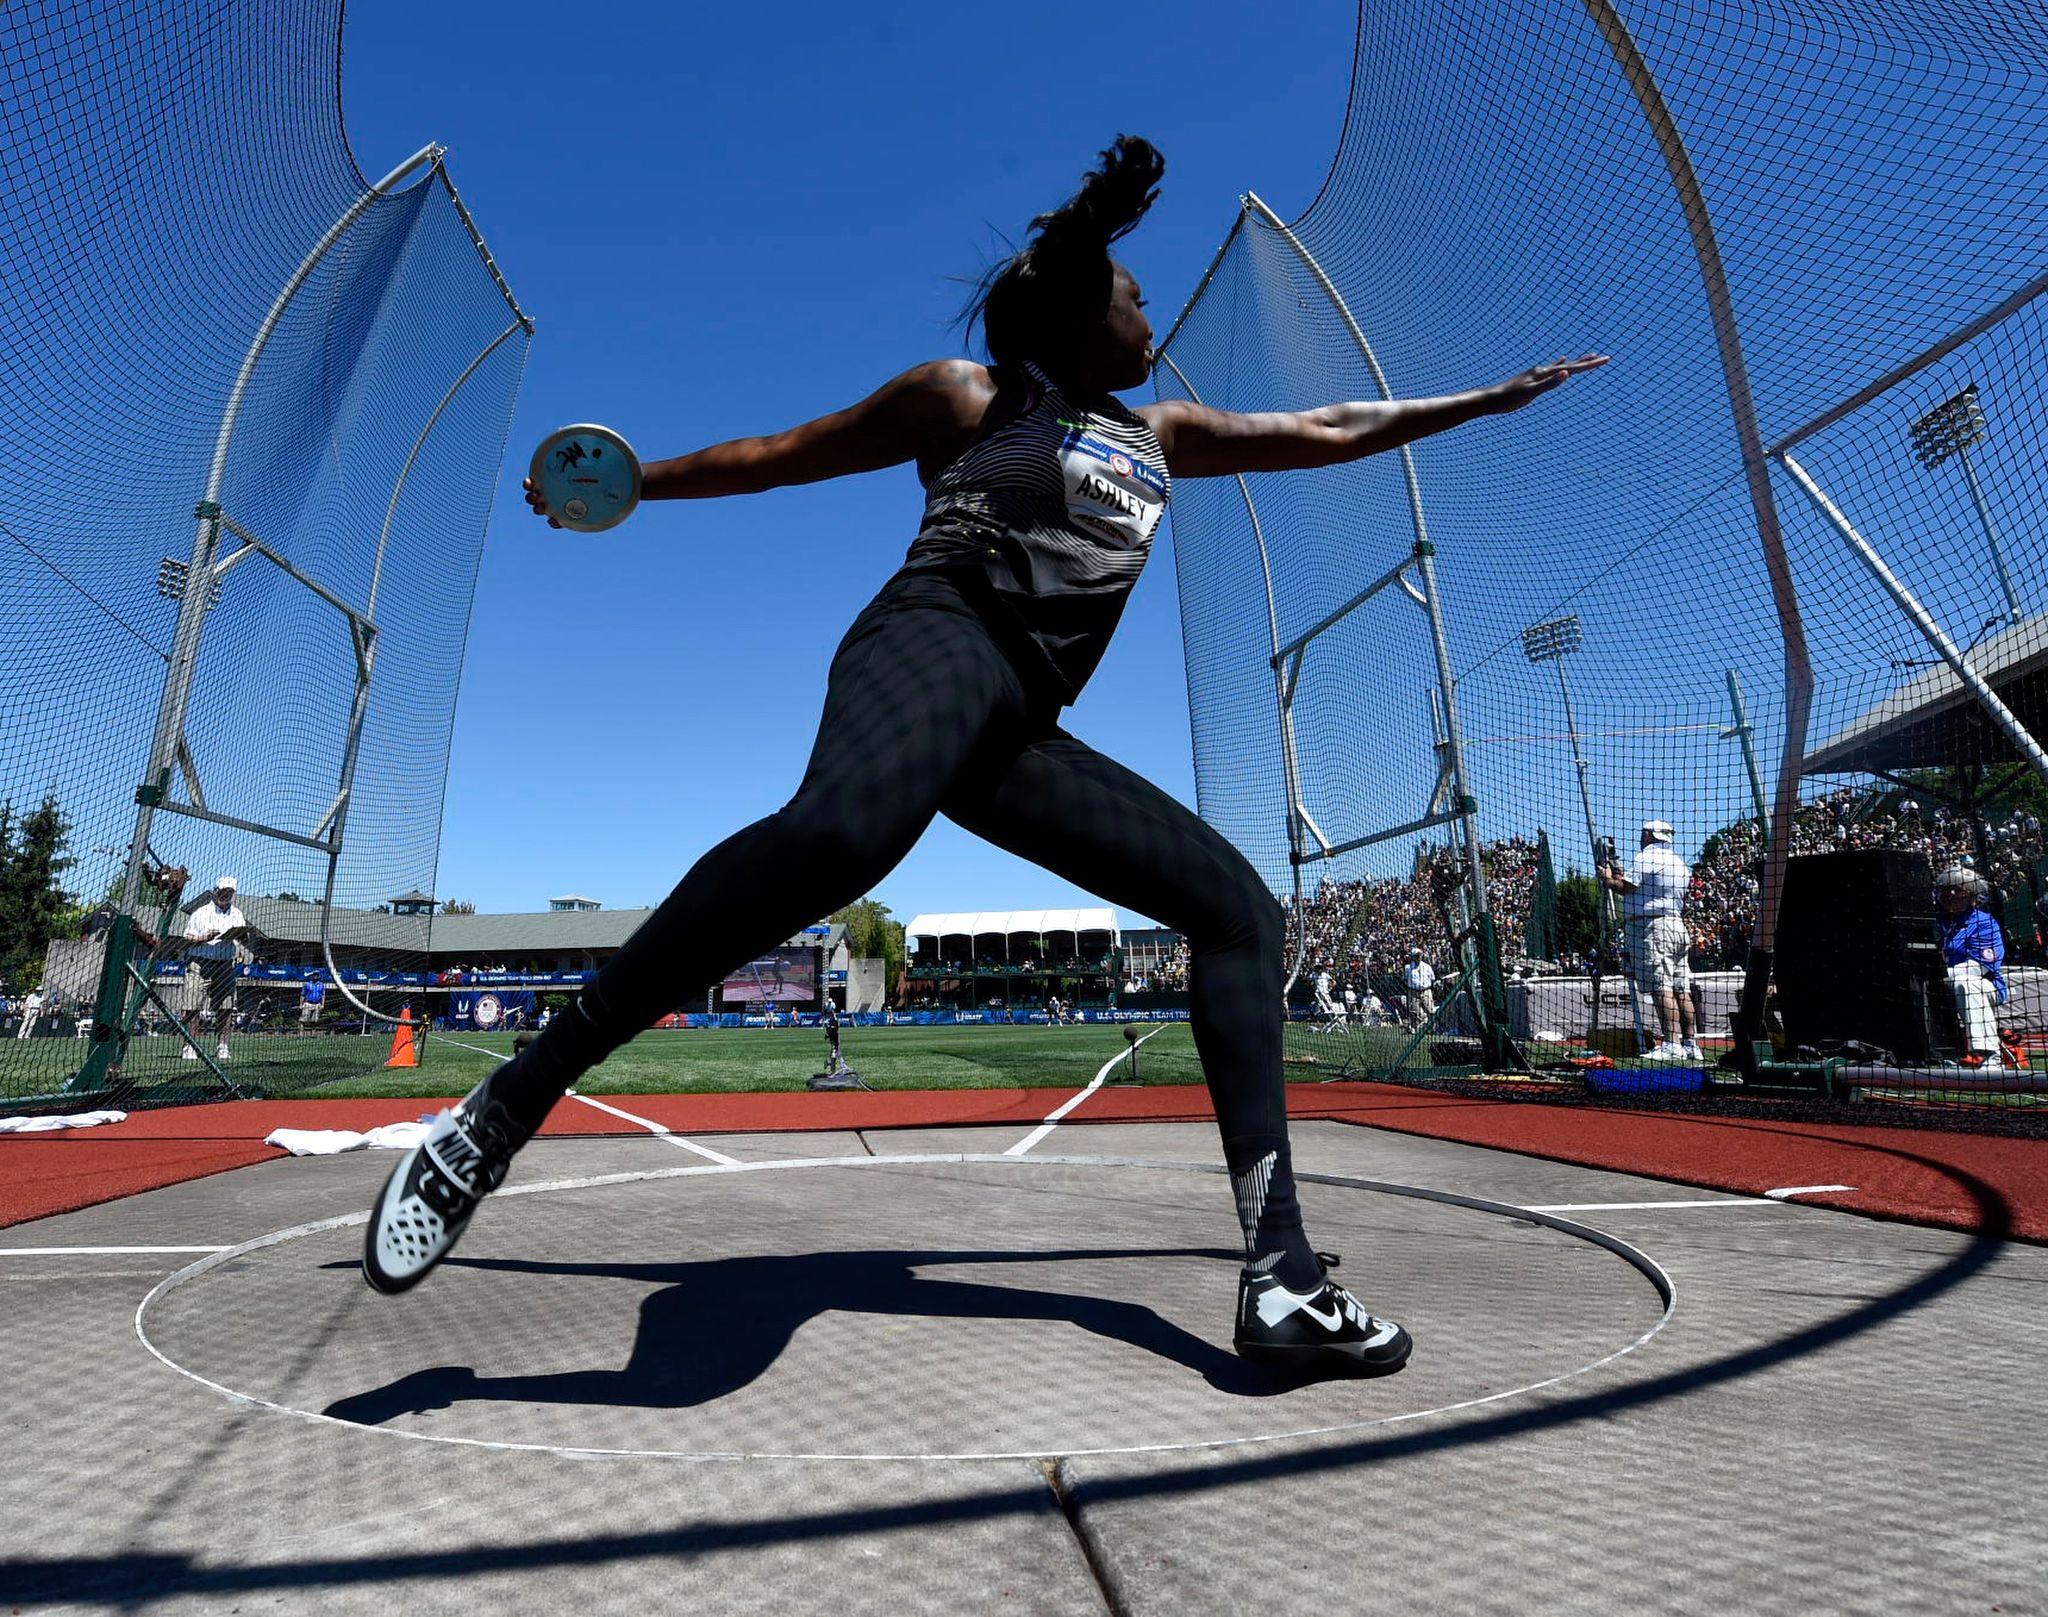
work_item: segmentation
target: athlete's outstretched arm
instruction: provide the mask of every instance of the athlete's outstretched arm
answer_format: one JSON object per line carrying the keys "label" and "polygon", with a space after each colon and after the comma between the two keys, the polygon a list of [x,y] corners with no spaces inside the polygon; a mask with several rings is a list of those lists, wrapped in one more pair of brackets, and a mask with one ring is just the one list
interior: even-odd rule
{"label": "athlete's outstretched arm", "polygon": [[[750,493],[880,469],[914,460],[928,447],[971,425],[990,393],[986,369],[963,360],[937,360],[907,370],[855,405],[772,435],[732,440],[643,466],[642,499],[701,498]],[[528,479],[525,498],[537,513],[546,514],[540,496]]]}
{"label": "athlete's outstretched arm", "polygon": [[1314,468],[1347,462],[1406,444],[1482,416],[1513,412],[1579,374],[1607,364],[1607,356],[1589,355],[1536,367],[1492,386],[1434,398],[1340,403],[1298,412],[1235,413],[1187,401],[1171,400],[1141,407],[1138,412],[1153,426],[1176,478]]}

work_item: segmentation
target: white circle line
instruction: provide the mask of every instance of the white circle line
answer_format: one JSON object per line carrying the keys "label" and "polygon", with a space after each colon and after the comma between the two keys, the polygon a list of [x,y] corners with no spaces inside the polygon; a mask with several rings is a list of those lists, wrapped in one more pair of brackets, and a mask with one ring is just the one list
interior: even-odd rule
{"label": "white circle line", "polygon": [[[1451,1414],[1544,1390],[1599,1370],[1644,1346],[1664,1329],[1677,1311],[1677,1287],[1667,1271],[1639,1248],[1601,1230],[1542,1211],[1453,1192],[1338,1175],[1296,1171],[1298,1181],[1425,1200],[1548,1227],[1601,1247],[1626,1261],[1648,1280],[1665,1304],[1659,1318],[1638,1337],[1593,1362],[1523,1385],[1452,1403],[1363,1420],[1225,1438],[1087,1448],[905,1453],[810,1451],[682,1450],[595,1447],[485,1439],[366,1425],[264,1399],[209,1379],[168,1356],[150,1339],[145,1322],[149,1308],[180,1286],[243,1255],[299,1238],[368,1222],[369,1211],[341,1215],[279,1230],[213,1253],[165,1277],[139,1302],[133,1324],[141,1346],[166,1367],[239,1406],[382,1437],[508,1452],[539,1452],[575,1459],[634,1458],[693,1461],[774,1461],[899,1463],[1061,1459],[1211,1450],[1347,1433]],[[1120,1157],[951,1152],[785,1159],[696,1165],[505,1186],[496,1197],[582,1189],[655,1180],[789,1169],[951,1165],[1122,1167],[1221,1175],[1228,1171],[1220,1164]]]}

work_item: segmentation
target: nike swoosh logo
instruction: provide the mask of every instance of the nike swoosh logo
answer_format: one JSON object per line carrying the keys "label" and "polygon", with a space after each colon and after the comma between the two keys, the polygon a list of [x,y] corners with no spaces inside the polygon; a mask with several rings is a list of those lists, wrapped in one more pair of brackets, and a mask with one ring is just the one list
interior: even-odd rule
{"label": "nike swoosh logo", "polygon": [[1328,1330],[1337,1331],[1344,1321],[1341,1306],[1333,1305],[1327,1313],[1313,1305],[1313,1294],[1306,1298],[1275,1285],[1259,1298],[1256,1307],[1261,1318],[1268,1326],[1277,1326],[1295,1312],[1304,1313]]}

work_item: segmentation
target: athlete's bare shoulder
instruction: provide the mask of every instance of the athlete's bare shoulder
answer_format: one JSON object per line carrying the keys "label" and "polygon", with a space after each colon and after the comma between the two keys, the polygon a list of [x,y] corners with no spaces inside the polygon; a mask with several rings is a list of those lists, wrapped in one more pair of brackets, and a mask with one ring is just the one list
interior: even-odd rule
{"label": "athlete's bare shoulder", "polygon": [[931,360],[904,373],[896,384],[923,394],[929,401],[930,430],[917,457],[920,478],[927,483],[988,429],[990,414],[1002,391],[988,366],[962,358]]}
{"label": "athlete's bare shoulder", "polygon": [[927,361],[910,369],[897,378],[894,385],[943,403],[964,423],[977,423],[997,393],[997,385],[988,367],[964,358],[945,358]]}

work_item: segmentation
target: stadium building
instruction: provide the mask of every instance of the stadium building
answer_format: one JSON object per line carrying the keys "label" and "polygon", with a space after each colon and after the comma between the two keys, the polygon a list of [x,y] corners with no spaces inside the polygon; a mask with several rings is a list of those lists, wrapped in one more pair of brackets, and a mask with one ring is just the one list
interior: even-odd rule
{"label": "stadium building", "polygon": [[1123,951],[1114,910],[1102,908],[922,914],[906,925],[904,991],[909,1009],[1039,1009],[1053,996],[1080,1008],[1112,1005],[1122,979]]}

